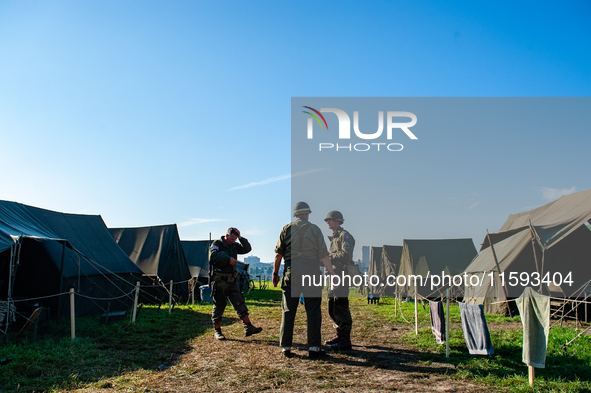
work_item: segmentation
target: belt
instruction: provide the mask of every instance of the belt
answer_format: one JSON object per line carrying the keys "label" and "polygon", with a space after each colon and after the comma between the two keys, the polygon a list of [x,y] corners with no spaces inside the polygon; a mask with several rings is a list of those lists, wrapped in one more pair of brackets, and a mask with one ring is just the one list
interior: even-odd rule
{"label": "belt", "polygon": [[234,273],[226,273],[218,272],[215,271],[214,270],[213,275],[226,276],[230,276],[236,274]]}

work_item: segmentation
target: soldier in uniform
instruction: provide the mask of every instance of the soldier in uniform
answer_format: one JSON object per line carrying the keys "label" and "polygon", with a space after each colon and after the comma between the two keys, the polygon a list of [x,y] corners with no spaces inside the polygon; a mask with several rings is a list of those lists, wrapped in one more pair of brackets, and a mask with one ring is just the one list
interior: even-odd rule
{"label": "soldier in uniform", "polygon": [[[352,326],[352,320],[349,305],[348,293],[349,289],[348,283],[342,283],[337,289],[329,289],[328,296],[328,306],[329,314],[336,328],[336,336],[325,342],[334,351],[350,350],[352,346],[350,338],[350,334]],[[353,259],[353,252],[355,244],[355,240],[349,232],[341,227],[344,220],[342,213],[338,211],[330,211],[325,219],[329,227],[333,232],[333,236],[329,236],[330,242],[329,255],[333,269],[338,276],[343,278],[343,273],[348,276],[347,266],[354,264]]]}
{"label": "soldier in uniform", "polygon": [[[249,318],[248,309],[238,283],[236,270],[237,254],[246,254],[250,252],[252,248],[248,240],[240,235],[240,231],[235,228],[229,228],[226,235],[215,241],[211,245],[209,251],[209,259],[212,271],[211,276],[213,305],[212,318],[215,330],[214,337],[218,340],[224,340],[226,339],[221,330],[221,326],[222,316],[227,304],[228,298],[243,323],[244,331],[246,337],[262,332],[262,328],[253,326]],[[239,243],[235,242],[239,239]]]}
{"label": "soldier in uniform", "polygon": [[[320,228],[307,220],[311,211],[309,205],[304,202],[297,202],[294,208],[295,221],[283,227],[275,249],[276,255],[274,260],[273,279],[273,286],[277,286],[280,280],[278,273],[283,258],[285,260],[284,271],[281,278],[282,298],[282,316],[280,336],[280,344],[283,356],[292,357],[291,349],[293,342],[293,333],[295,318],[300,296],[302,294],[307,317],[307,339],[309,350],[309,357],[313,359],[321,357],[325,353],[321,348],[321,300],[323,284],[319,261],[323,263],[329,273],[334,274],[329,258],[329,253],[326,247]],[[310,285],[304,280],[306,275],[320,278],[320,286]]]}

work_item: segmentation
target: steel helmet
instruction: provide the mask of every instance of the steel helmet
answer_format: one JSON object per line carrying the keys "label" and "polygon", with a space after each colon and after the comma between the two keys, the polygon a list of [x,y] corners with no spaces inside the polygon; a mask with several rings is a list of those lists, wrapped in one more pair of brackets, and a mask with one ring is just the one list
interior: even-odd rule
{"label": "steel helmet", "polygon": [[296,216],[302,214],[310,214],[311,212],[311,210],[309,206],[306,202],[297,202],[294,207],[294,216]]}
{"label": "steel helmet", "polygon": [[341,212],[335,210],[328,213],[327,216],[324,221],[328,221],[330,219],[340,222],[341,224],[345,221]]}

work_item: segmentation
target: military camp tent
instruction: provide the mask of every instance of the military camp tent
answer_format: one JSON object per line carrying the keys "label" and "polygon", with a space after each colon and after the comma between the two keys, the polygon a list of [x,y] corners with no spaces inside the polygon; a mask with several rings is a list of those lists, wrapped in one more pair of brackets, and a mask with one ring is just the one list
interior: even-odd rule
{"label": "military camp tent", "polygon": [[402,246],[382,245],[381,261],[377,264],[376,273],[380,278],[380,282],[385,284],[383,292],[383,296],[395,297],[395,285],[385,285],[389,283],[395,284],[394,280],[400,263],[403,248]]}
{"label": "military camp tent", "polygon": [[466,272],[479,278],[478,285],[466,285],[465,301],[485,305],[485,312],[503,314],[507,312],[508,303],[503,302],[521,295],[525,286],[530,286],[546,295],[565,297],[578,296],[578,292],[591,278],[591,232],[586,224],[591,218],[591,189],[562,197],[538,208],[510,216],[498,232],[492,233],[485,238],[478,257],[467,267]]}
{"label": "military camp tent", "polygon": [[142,297],[142,301],[151,303],[158,302],[169,302],[169,282],[173,282],[173,296],[176,301],[188,301],[191,275],[179,236],[176,224],[167,225],[131,228],[108,228],[111,234],[119,246],[140,269],[146,277],[151,278],[152,282],[151,288],[145,288],[149,295]]}
{"label": "military camp tent", "polygon": [[[404,297],[414,297],[415,281],[411,276],[419,276],[422,278],[417,280],[417,292],[420,296],[432,298],[440,297],[445,289],[444,285],[435,285],[431,289],[431,279],[432,275],[451,277],[462,273],[476,255],[478,255],[472,239],[466,238],[462,239],[411,240],[405,239],[403,243],[403,248],[398,276],[406,276],[406,285],[398,287],[399,294]],[[401,284],[402,280],[397,281]]]}
{"label": "military camp tent", "polygon": [[0,300],[13,299],[18,310],[24,313],[35,304],[43,306],[50,316],[69,315],[69,303],[68,296],[56,296],[74,287],[76,295],[75,310],[78,316],[93,314],[105,311],[109,307],[112,311],[131,307],[133,303],[133,290],[137,281],[141,276],[141,272],[117,245],[109,233],[101,217],[97,215],[68,214],[47,210],[9,201],[0,201]]}
{"label": "military camp tent", "polygon": [[[370,260],[368,272],[368,277],[375,276],[380,277],[380,269],[382,257],[382,247],[376,247],[372,246],[370,249]],[[369,293],[376,293],[380,292],[380,286],[375,286],[369,285]]]}
{"label": "military camp tent", "polygon": [[210,241],[206,240],[193,241],[187,240],[182,240],[181,242],[185,255],[192,277],[196,277],[201,279],[207,281],[209,274],[209,269],[208,254]]}

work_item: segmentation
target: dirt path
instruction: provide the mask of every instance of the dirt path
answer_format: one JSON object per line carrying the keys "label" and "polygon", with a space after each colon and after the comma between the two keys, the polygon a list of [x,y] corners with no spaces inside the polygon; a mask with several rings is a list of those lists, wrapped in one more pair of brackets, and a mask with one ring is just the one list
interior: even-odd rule
{"label": "dirt path", "polygon": [[[289,359],[282,357],[278,345],[279,326],[277,318],[255,319],[265,330],[260,335],[244,338],[239,322],[223,328],[228,340],[221,342],[215,341],[210,333],[197,338],[191,345],[193,349],[188,353],[180,354],[171,367],[161,371],[129,376],[131,385],[106,384],[101,391],[180,392],[204,392],[223,391],[227,392],[278,391],[304,392],[321,390],[329,392],[401,391],[412,392],[442,392],[493,391],[488,387],[453,379],[454,365],[420,361],[418,352],[405,347],[402,335],[414,326],[385,324],[377,318],[372,317],[366,306],[358,305],[351,308],[354,320],[362,318],[370,321],[353,332],[354,349],[347,353],[329,353],[321,360],[309,360],[305,346],[305,313],[302,306],[297,318],[294,341],[296,345],[294,358]],[[330,337],[334,333],[327,314],[323,317],[323,337]]]}

